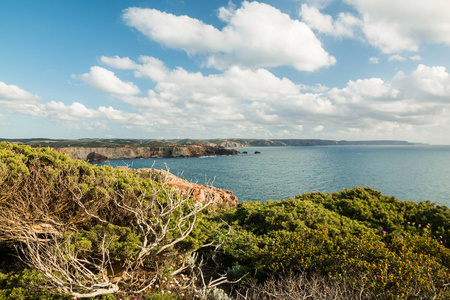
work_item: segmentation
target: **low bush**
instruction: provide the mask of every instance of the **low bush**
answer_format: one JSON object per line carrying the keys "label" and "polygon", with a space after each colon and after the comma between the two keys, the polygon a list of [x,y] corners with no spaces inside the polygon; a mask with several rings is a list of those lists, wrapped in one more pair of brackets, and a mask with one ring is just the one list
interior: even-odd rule
{"label": "low bush", "polygon": [[[35,148],[0,142],[0,247],[15,251],[7,256],[17,255],[23,263],[21,267],[6,275],[10,279],[17,274],[31,270],[38,273],[42,279],[35,288],[30,285],[3,289],[9,296],[29,293],[41,298],[34,291],[40,290],[79,298],[106,297],[113,294],[122,295],[144,296],[152,288],[159,284],[163,288],[166,277],[175,279],[182,272],[194,274],[195,265],[187,261],[195,246],[201,244],[192,236],[185,242],[201,215],[201,211],[213,202],[212,196],[204,203],[196,202],[189,193],[183,194],[167,185],[163,178],[153,178],[151,174],[141,175],[132,171],[94,166],[82,161],[72,160],[66,155],[47,148]],[[172,296],[182,289],[193,289],[195,282],[191,280],[163,290]],[[16,258],[11,261],[1,261],[9,270]]]}
{"label": "low bush", "polygon": [[[347,290],[353,292],[362,291],[378,299],[408,299],[412,297],[423,299],[450,299],[450,252],[444,239],[438,235],[440,230],[447,227],[446,207],[441,207],[427,202],[423,203],[402,202],[392,197],[385,197],[379,192],[369,188],[356,187],[352,190],[327,194],[321,193],[312,193],[299,195],[294,198],[264,203],[256,202],[243,203],[233,211],[224,213],[221,217],[232,227],[228,235],[223,235],[223,253],[221,260],[224,269],[236,263],[263,286],[268,279],[275,275],[275,282],[282,282],[286,278],[300,274],[307,276],[314,274],[335,282],[346,282]],[[423,218],[422,222],[427,225],[419,227],[409,220],[419,217],[410,213],[416,210],[420,216],[441,216],[437,218]]]}

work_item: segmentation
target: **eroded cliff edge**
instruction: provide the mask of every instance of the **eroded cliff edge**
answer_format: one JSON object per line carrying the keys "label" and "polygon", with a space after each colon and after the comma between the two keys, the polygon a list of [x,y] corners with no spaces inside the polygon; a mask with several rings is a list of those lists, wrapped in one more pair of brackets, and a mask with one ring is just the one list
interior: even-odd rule
{"label": "eroded cliff edge", "polygon": [[[160,170],[151,168],[139,168],[132,171],[138,174],[148,174],[162,178],[163,178],[163,182],[181,192],[181,194],[187,195],[188,194],[198,201],[203,202],[207,202],[210,198],[214,199],[214,205],[224,205],[228,207],[236,207],[238,204],[238,200],[237,196],[233,195],[232,191],[227,190],[206,185],[202,185],[195,183],[189,181],[176,176],[169,172],[164,170]],[[119,167],[126,170],[132,170],[127,167]]]}
{"label": "eroded cliff edge", "polygon": [[199,145],[190,145],[188,146],[174,146],[152,147],[131,147],[127,146],[121,147],[65,147],[57,148],[55,149],[61,152],[66,153],[72,158],[86,160],[94,162],[104,161],[110,159],[121,159],[144,158],[178,157],[196,157],[222,155],[235,155],[239,154],[239,151],[229,148],[219,146]]}

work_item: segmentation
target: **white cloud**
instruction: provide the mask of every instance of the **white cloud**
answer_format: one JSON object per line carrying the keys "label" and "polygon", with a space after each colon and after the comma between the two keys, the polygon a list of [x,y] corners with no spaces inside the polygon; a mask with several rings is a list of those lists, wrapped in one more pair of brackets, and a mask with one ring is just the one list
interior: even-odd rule
{"label": "white cloud", "polygon": [[449,75],[443,67],[430,67],[421,65],[409,75],[402,73],[397,74],[390,82],[385,82],[380,79],[375,78],[353,81],[349,81],[347,87],[340,89],[333,89],[325,96],[331,99],[343,114],[351,117],[346,120],[338,119],[349,128],[363,128],[362,134],[370,133],[373,137],[378,137],[382,134],[398,134],[402,133],[411,135],[412,129],[416,130],[433,128],[440,131],[445,128],[449,129],[450,105],[445,99],[450,96],[450,84]]}
{"label": "white cloud", "polygon": [[72,79],[73,78],[86,82],[92,88],[99,91],[119,95],[131,95],[138,94],[140,91],[138,87],[131,82],[124,82],[119,79],[113,72],[98,66],[94,66],[90,68],[90,72],[85,74],[77,75],[72,75]]}
{"label": "white cloud", "polygon": [[306,4],[302,4],[300,13],[301,19],[313,29],[320,31],[318,32],[330,33],[334,33],[335,29],[333,25],[333,20],[331,16],[322,14],[318,9],[314,7],[310,7]]}
{"label": "white cloud", "polygon": [[[82,122],[80,126],[76,129],[80,130],[81,129],[87,131],[97,131],[98,133],[98,130],[110,130],[109,126],[108,126],[107,122],[103,121],[97,121],[95,122],[90,123],[86,122]],[[74,127],[73,129],[75,129]]]}
{"label": "white cloud", "polygon": [[317,126],[316,126],[312,129],[316,132],[318,132],[323,131],[324,127],[323,125],[319,125]]}
{"label": "white cloud", "polygon": [[[155,58],[141,56],[135,71],[136,77],[147,77],[156,83],[154,90],[148,90],[148,97],[124,96],[119,98],[130,104],[149,119],[153,121],[154,128],[158,128],[158,132],[166,130],[181,130],[187,132],[194,130],[199,134],[209,134],[212,130],[228,132],[241,127],[250,128],[255,132],[260,132],[270,125],[276,132],[286,127],[297,129],[302,127],[302,119],[295,113],[299,113],[305,116],[319,114],[328,114],[333,109],[328,101],[312,94],[302,95],[301,90],[322,91],[329,89],[321,85],[312,86],[298,85],[286,78],[279,78],[265,69],[243,69],[237,66],[232,67],[220,74],[205,76],[199,72],[191,73],[181,68],[168,69],[163,62]],[[296,117],[283,119],[285,113]]]}
{"label": "white cloud", "polygon": [[39,95],[34,95],[23,89],[15,85],[9,85],[5,83],[0,81],[0,109],[13,113],[20,113],[32,115],[40,115],[41,113],[40,109],[38,105],[38,100],[42,99]]}
{"label": "white cloud", "polygon": [[310,86],[302,84],[299,84],[300,89],[304,92],[306,92],[306,91],[318,93],[326,91],[330,89],[326,86],[319,83],[313,86]]}
{"label": "white cloud", "polygon": [[[436,126],[449,126],[450,103],[445,103],[442,97],[449,93],[448,72],[442,67],[434,67],[420,66],[410,74],[399,72],[391,80],[385,81],[380,78],[372,78],[352,80],[342,89],[296,84],[286,78],[280,78],[265,69],[250,70],[234,66],[221,73],[206,76],[199,72],[191,73],[181,68],[170,69],[161,61],[155,58],[142,56],[136,64],[135,76],[151,79],[155,84],[155,89],[149,90],[146,97],[128,96],[120,97],[148,120],[152,120],[151,128],[158,132],[176,132],[181,136],[196,133],[198,137],[228,135],[244,130],[250,136],[266,137],[271,134],[287,136],[288,131],[293,135],[306,128],[312,135],[322,133],[324,128],[348,128],[341,132],[343,136],[352,134],[375,138],[383,138],[382,132],[392,136],[409,132],[412,127],[421,126],[425,128]],[[327,130],[327,134],[334,135],[333,130]],[[360,132],[354,132],[354,128],[360,128]],[[129,117],[123,117],[123,123]]]}
{"label": "white cloud", "polygon": [[400,55],[396,54],[391,56],[388,59],[388,61],[405,61],[406,59],[406,58]]}
{"label": "white cloud", "polygon": [[125,10],[123,14],[123,18],[128,26],[134,27],[148,37],[168,47],[178,49],[182,49],[191,54],[200,53],[216,52],[226,50],[229,46],[223,38],[225,36],[219,30],[210,25],[206,24],[199,20],[185,16],[178,16],[153,9],[147,9],[132,7]]}
{"label": "white cloud", "polygon": [[[343,0],[348,4],[353,5],[359,15],[354,15],[350,13],[341,13],[335,17],[321,13],[319,9],[323,8],[324,4],[328,5],[330,1],[324,3],[312,1],[310,5],[304,3],[301,7],[300,16],[313,29],[325,34],[340,37],[356,37],[355,32],[362,32],[370,44],[385,53],[417,52],[422,44],[427,43],[442,44],[450,46],[450,28],[449,24],[450,6],[447,0],[411,0],[406,2],[402,0]],[[417,55],[412,57],[413,60],[418,59]]]}
{"label": "white cloud", "polygon": [[129,120],[130,120],[130,118],[131,114],[127,114],[121,111],[117,110],[110,106],[108,107],[104,107],[102,106],[98,109],[100,113],[101,113],[109,120],[121,121],[123,122]]}
{"label": "white cloud", "polygon": [[[97,109],[88,108],[83,104],[78,102],[74,102],[68,105],[62,102],[50,101],[44,101],[40,96],[31,94],[15,85],[10,85],[0,82],[0,110],[12,113],[17,113],[44,118],[52,122],[56,122],[63,126],[73,130],[92,130],[92,128],[103,129],[107,129],[107,122],[113,123],[124,124],[130,128],[151,126],[153,124],[142,115],[122,111],[109,107],[100,107]],[[90,119],[95,121],[91,125],[83,121]],[[111,89],[109,93],[117,94],[117,90]],[[0,114],[1,119],[7,118],[4,114]]]}
{"label": "white cloud", "polygon": [[416,70],[412,73],[411,77],[414,81],[414,83],[421,91],[431,95],[442,97],[450,97],[450,76],[445,67],[439,66],[435,66],[431,67],[420,64]]}
{"label": "white cloud", "polygon": [[78,102],[75,102],[68,106],[61,102],[50,101],[42,108],[50,118],[55,119],[69,121],[73,121],[84,120],[88,118],[92,118],[97,116],[97,112],[95,110],[86,108],[84,105]]}
{"label": "white cloud", "polygon": [[414,56],[410,56],[409,59],[415,61],[419,61],[423,59],[420,55],[412,55]]}
{"label": "white cloud", "polygon": [[102,56],[100,59],[101,62],[113,68],[120,69],[135,69],[136,67],[136,63],[131,60],[130,58],[126,57],[121,58],[117,56],[112,57]]}
{"label": "white cloud", "polygon": [[31,101],[40,99],[40,97],[36,95],[34,95],[22,89],[15,85],[9,85],[5,83],[0,81],[0,101]]}
{"label": "white cloud", "polygon": [[315,7],[319,9],[322,9],[330,5],[334,0],[307,0],[303,1],[306,2],[310,6]]}
{"label": "white cloud", "polygon": [[[45,117],[54,122],[58,122],[62,125],[74,130],[90,130],[97,129],[108,130],[108,123],[123,125],[130,129],[138,127],[144,128],[153,125],[153,123],[140,113],[132,113],[118,110],[110,106],[108,107],[101,106],[96,109],[87,108],[83,104],[76,102],[67,105],[61,102],[51,101],[40,105],[41,117]],[[95,120],[91,123],[83,122],[90,119],[90,120]]]}
{"label": "white cloud", "polygon": [[201,54],[206,55],[206,65],[223,70],[233,65],[256,68],[261,67],[291,66],[302,71],[312,71],[334,64],[336,59],[329,55],[322,47],[321,43],[307,25],[291,18],[277,9],[269,5],[256,2],[243,2],[241,8],[223,7],[219,10],[219,17],[227,24],[220,30],[199,20],[185,16],[177,16],[153,9],[129,8],[124,11],[123,17],[127,25],[135,28],[151,39],[167,47],[183,50],[190,55]]}
{"label": "white cloud", "polygon": [[152,57],[140,57],[143,64],[138,67],[136,73],[137,76],[146,76],[157,83],[155,89],[162,98],[175,102],[185,99],[190,99],[194,102],[205,104],[206,103],[218,105],[229,105],[229,101],[236,99],[261,100],[266,100],[271,95],[277,98],[281,95],[286,96],[299,93],[300,87],[286,78],[279,78],[275,76],[270,72],[264,69],[250,70],[241,68],[236,66],[232,67],[220,74],[204,76],[199,72],[195,73],[190,73],[180,67],[173,70],[167,69],[163,62]]}
{"label": "white cloud", "polygon": [[90,125],[93,129],[94,130],[100,129],[105,130],[109,130],[109,128],[106,122],[102,121],[96,121],[98,122],[94,122]]}
{"label": "white cloud", "polygon": [[22,99],[21,105],[12,110],[12,106],[8,106],[8,111],[41,117],[71,129],[78,130],[108,129],[110,125],[119,124],[122,129],[157,132],[162,136],[176,136],[207,137],[230,136],[240,131],[247,137],[295,137],[301,130],[303,135],[328,138],[364,138],[413,137],[412,130],[427,132],[450,130],[450,75],[444,67],[419,65],[415,71],[409,73],[399,72],[391,79],[372,78],[352,80],[343,88],[310,87],[294,83],[286,78],[280,78],[265,69],[252,70],[234,66],[219,74],[205,75],[199,72],[193,73],[180,68],[170,69],[157,58],[142,56],[137,63],[130,60],[135,76],[151,80],[155,85],[154,89],[148,90],[146,96],[112,94],[131,106],[132,111],[123,111],[111,106],[107,107],[89,108],[78,102],[67,104],[54,101],[42,101],[39,97],[14,86],[15,93],[11,93],[11,86],[0,84],[2,99]]}
{"label": "white cloud", "polygon": [[380,49],[385,53],[393,53],[405,51],[418,51],[421,43],[432,43],[450,45],[450,28],[449,24],[450,6],[447,0],[414,0],[407,1],[401,0],[346,0],[347,3],[353,5],[361,15],[364,23],[363,28],[365,35],[371,44]]}
{"label": "white cloud", "polygon": [[374,64],[378,64],[379,62],[379,58],[377,57],[370,57],[369,60],[370,63]]}
{"label": "white cloud", "polygon": [[355,29],[361,26],[361,21],[356,17],[348,13],[339,13],[337,20],[333,20],[333,19],[330,15],[322,14],[318,8],[310,6],[306,4],[302,4],[300,14],[300,16],[305,23],[313,29],[319,32],[334,36],[341,37],[353,37]]}
{"label": "white cloud", "polygon": [[352,81],[350,80],[346,88],[348,90],[355,94],[366,97],[377,98],[394,98],[398,95],[399,91],[393,88],[390,84],[386,84],[382,79],[378,78],[371,78],[369,79],[360,80]]}
{"label": "white cloud", "polygon": [[145,127],[153,125],[152,121],[140,114],[126,112],[119,110],[115,109],[111,106],[107,107],[100,106],[98,109],[99,114],[106,118],[108,120],[110,120],[120,124],[124,124],[130,128],[139,127]]}
{"label": "white cloud", "polygon": [[145,56],[140,56],[139,61],[143,64],[137,66],[136,69],[137,70],[135,73],[136,77],[141,77],[145,76],[150,78],[156,82],[164,80],[167,75],[169,71],[161,60],[157,59],[153,57]]}

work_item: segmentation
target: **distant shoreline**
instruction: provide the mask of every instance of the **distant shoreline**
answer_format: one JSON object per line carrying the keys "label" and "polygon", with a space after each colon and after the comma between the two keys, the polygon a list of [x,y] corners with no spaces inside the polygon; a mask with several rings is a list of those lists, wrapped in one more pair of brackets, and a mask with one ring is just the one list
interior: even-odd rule
{"label": "distant shoreline", "polygon": [[72,158],[86,160],[89,162],[100,162],[107,161],[111,159],[123,159],[146,158],[166,158],[189,157],[200,157],[222,155],[236,155],[241,154],[237,150],[220,146],[198,145],[181,145],[179,146],[159,146],[135,147],[131,146],[113,147],[85,147],[81,146],[75,147],[72,146],[55,148],[55,150],[68,154]]}
{"label": "distant shoreline", "polygon": [[6,139],[0,138],[0,141],[12,142],[22,144],[26,144],[37,147],[49,147],[53,148],[72,147],[98,148],[101,147],[109,148],[132,147],[166,147],[204,145],[209,146],[230,148],[260,146],[264,147],[279,146],[319,146],[342,145],[399,145],[403,146],[416,145],[429,145],[424,143],[420,143],[398,140],[364,140],[358,141],[336,140],[306,139],[240,139],[236,138],[224,139],[99,139],[55,139],[39,138],[17,139]]}

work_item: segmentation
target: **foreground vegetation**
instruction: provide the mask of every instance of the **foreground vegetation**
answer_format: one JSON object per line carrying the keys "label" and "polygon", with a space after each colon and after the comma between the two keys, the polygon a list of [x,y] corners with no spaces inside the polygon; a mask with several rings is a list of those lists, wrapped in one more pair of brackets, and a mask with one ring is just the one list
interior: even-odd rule
{"label": "foreground vegetation", "polygon": [[0,299],[65,299],[81,298],[104,299],[307,299],[450,299],[450,209],[427,202],[400,201],[367,187],[326,194],[318,192],[305,194],[279,201],[245,202],[234,208],[216,206],[212,197],[205,203],[197,203],[189,193],[182,194],[167,185],[164,178],[155,174],[141,174],[109,167],[97,167],[52,150],[0,142]]}

